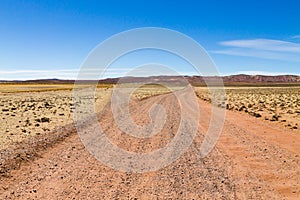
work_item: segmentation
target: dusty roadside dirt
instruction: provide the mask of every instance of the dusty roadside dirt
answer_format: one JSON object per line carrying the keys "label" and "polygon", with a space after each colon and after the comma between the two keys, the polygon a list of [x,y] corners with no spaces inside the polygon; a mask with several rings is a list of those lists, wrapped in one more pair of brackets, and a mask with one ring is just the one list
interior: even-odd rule
{"label": "dusty roadside dirt", "polygon": [[[265,122],[244,114],[231,111],[227,111],[225,124],[222,135],[213,151],[204,160],[198,157],[199,149],[210,120],[210,104],[199,100],[201,116],[199,131],[190,148],[175,162],[169,166],[158,171],[139,174],[118,172],[102,164],[89,154],[76,133],[70,134],[64,140],[50,146],[45,150],[41,150],[36,158],[22,163],[19,169],[11,170],[0,178],[0,199],[300,199],[300,131],[296,130],[285,129],[272,123]],[[166,124],[160,133],[149,139],[135,139],[122,134],[114,124],[110,110],[106,108],[100,118],[100,122],[106,131],[112,142],[127,150],[141,152],[147,152],[165,145],[170,141],[176,132],[179,118],[179,111],[177,102],[173,94],[165,94],[132,103],[131,114],[137,124],[149,123],[148,112],[153,103],[161,103],[165,108],[169,116]]]}

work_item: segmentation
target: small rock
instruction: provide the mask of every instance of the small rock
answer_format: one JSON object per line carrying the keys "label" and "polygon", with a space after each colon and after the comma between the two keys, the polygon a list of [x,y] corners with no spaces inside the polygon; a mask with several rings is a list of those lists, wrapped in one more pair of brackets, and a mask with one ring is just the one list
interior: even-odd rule
{"label": "small rock", "polygon": [[247,108],[245,106],[241,106],[238,110],[238,111],[242,111],[243,110]]}
{"label": "small rock", "polygon": [[258,118],[262,117],[262,115],[258,113],[255,113],[254,116]]}
{"label": "small rock", "polygon": [[46,117],[42,117],[44,118],[41,118],[41,122],[50,122],[50,119]]}
{"label": "small rock", "polygon": [[278,120],[280,116],[276,115],[273,115],[271,120],[269,121],[278,121]]}

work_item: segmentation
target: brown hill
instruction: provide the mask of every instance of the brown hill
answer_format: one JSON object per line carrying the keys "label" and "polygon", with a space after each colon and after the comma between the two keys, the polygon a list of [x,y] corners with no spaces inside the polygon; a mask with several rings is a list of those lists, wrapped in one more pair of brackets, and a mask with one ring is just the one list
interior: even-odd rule
{"label": "brown hill", "polygon": [[[241,74],[237,75],[224,76],[222,77],[224,84],[284,84],[300,84],[300,76],[292,75],[267,76],[263,75],[250,75]],[[115,84],[119,82],[124,83],[152,82],[153,83],[182,83],[182,76],[151,76],[149,77],[122,77],[122,79],[118,78],[111,78],[103,79],[98,81],[99,83],[108,84]],[[0,81],[2,83],[12,83],[33,84],[31,83],[38,84],[72,84],[76,81],[73,80],[49,79],[42,79],[38,80],[16,81]],[[193,85],[204,85],[205,83],[204,79],[207,81],[213,82],[221,77],[215,76],[184,76],[185,79],[189,81]],[[92,83],[96,81],[88,80],[81,80],[76,82],[85,83]]]}
{"label": "brown hill", "polygon": [[239,74],[241,75],[237,75],[227,76],[223,77],[223,81],[226,82],[238,82],[257,83],[298,83],[300,82],[300,76],[292,75],[285,75],[273,76],[255,75],[249,75]]}

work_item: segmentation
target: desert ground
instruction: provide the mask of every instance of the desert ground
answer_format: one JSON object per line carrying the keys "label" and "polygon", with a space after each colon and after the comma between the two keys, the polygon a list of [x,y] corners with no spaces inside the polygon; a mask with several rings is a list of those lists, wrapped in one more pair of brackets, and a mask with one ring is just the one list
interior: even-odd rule
{"label": "desert ground", "polygon": [[[275,122],[280,122],[282,125],[291,129],[296,129],[300,128],[299,124],[300,120],[300,86],[288,87],[279,87],[265,86],[263,87],[225,87],[226,95],[226,105],[220,105],[222,106],[228,108],[226,109],[247,113],[257,118],[261,118],[264,120]],[[197,87],[195,90],[199,98],[205,101],[211,102],[211,94],[206,87]]]}
{"label": "desert ground", "polygon": [[[73,118],[73,110],[76,105],[72,96],[72,87],[68,85],[43,86],[37,85],[6,85],[1,85],[0,102],[1,117],[0,138],[1,145],[0,152],[0,199],[300,199],[300,132],[299,128],[300,110],[300,87],[226,87],[226,104],[216,105],[220,112],[226,109],[226,117],[221,137],[212,152],[205,158],[199,158],[199,149],[209,127],[212,105],[207,88],[201,87],[194,87],[201,114],[197,134],[191,146],[180,158],[170,165],[157,171],[142,173],[121,172],[108,167],[97,160],[86,149],[76,131]],[[141,88],[132,94],[132,101],[130,105],[130,115],[136,123],[142,125],[149,123],[149,110],[153,104],[161,104],[166,110],[168,118],[160,133],[150,138],[145,139],[133,138],[123,133],[114,122],[109,102],[113,87],[104,86],[97,88],[94,99],[95,108],[98,113],[99,122],[106,131],[107,137],[114,143],[126,150],[136,152],[148,152],[164,146],[173,139],[180,119],[180,106],[170,89],[150,86]],[[87,121],[86,127],[94,126]]]}
{"label": "desert ground", "polygon": [[[0,149],[4,149],[13,144],[36,135],[46,134],[52,131],[57,127],[66,125],[72,123],[74,118],[73,115],[74,105],[72,89],[74,85],[41,85],[43,86],[35,85],[4,85],[0,91],[0,108],[1,112],[0,129],[1,133],[0,142],[1,144]],[[103,104],[109,100],[111,90],[108,86],[103,88],[97,88],[95,99],[95,106],[97,112],[104,106]]]}

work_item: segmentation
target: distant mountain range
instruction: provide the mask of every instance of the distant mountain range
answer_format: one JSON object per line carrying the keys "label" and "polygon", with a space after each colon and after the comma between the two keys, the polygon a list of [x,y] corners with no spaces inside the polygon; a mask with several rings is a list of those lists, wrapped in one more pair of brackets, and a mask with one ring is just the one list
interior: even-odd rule
{"label": "distant mountain range", "polygon": [[237,75],[227,76],[223,77],[223,81],[226,82],[247,82],[251,83],[262,82],[266,83],[270,82],[287,83],[299,83],[300,81],[300,76],[292,75],[284,75],[274,76],[256,75],[249,75],[239,74],[241,75]]}
{"label": "distant mountain range", "polygon": [[[223,82],[226,84],[231,84],[235,83],[242,84],[254,84],[287,83],[300,83],[300,76],[292,75],[264,76],[266,75],[250,75],[240,74],[238,75],[222,76]],[[122,77],[122,83],[133,83],[149,81],[156,82],[182,82],[182,77],[178,76],[152,76],[150,77]],[[75,82],[75,80],[48,79],[41,79],[37,80],[15,81],[0,81],[0,83],[24,83],[45,84],[71,84]],[[184,76],[185,79],[189,81],[193,85],[200,85],[205,84],[204,79],[212,82],[220,77],[214,76],[204,76],[206,77],[198,76]],[[108,79],[99,80],[99,83],[114,84],[118,82],[121,78],[106,78]],[[78,81],[84,83],[93,82],[88,80]]]}

